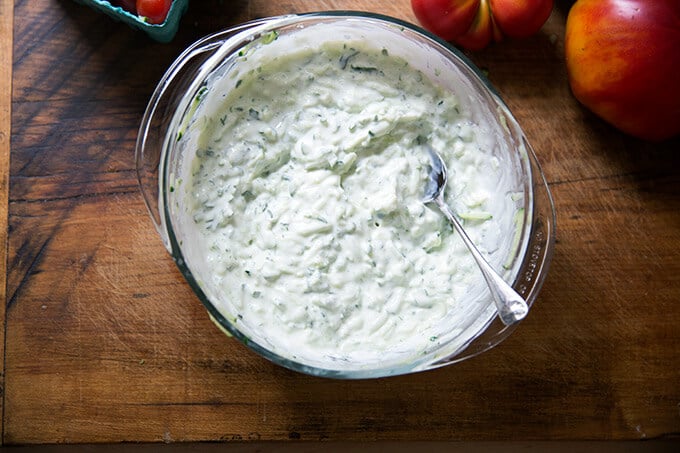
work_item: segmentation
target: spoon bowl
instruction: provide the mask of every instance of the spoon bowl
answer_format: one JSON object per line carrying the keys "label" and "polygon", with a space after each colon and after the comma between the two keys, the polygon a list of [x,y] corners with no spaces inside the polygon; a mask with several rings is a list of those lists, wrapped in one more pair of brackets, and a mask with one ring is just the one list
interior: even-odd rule
{"label": "spoon bowl", "polygon": [[529,308],[524,298],[520,295],[499,275],[482,255],[452,211],[444,200],[444,193],[448,178],[448,170],[440,154],[429,145],[424,145],[431,159],[430,171],[423,199],[425,204],[435,203],[463,240],[479,267],[489,288],[498,312],[498,316],[505,325],[512,325],[522,320],[527,315]]}

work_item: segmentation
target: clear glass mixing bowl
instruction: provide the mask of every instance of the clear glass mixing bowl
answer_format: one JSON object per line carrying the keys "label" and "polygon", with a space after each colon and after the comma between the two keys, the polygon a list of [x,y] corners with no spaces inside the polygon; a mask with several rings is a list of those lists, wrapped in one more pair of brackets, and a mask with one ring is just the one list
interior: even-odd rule
{"label": "clear glass mixing bowl", "polygon": [[522,197],[521,218],[516,249],[510,253],[510,271],[506,278],[531,306],[536,299],[546,275],[553,251],[555,214],[550,192],[534,154],[521,129],[504,103],[478,69],[453,47],[414,25],[390,17],[356,12],[325,12],[260,19],[213,34],[193,44],[180,55],[164,75],[151,98],[141,124],[136,149],[136,163],[140,187],[156,228],[168,250],[188,282],[219,327],[271,361],[294,370],[314,375],[338,378],[368,378],[416,372],[455,363],[479,354],[497,345],[512,333],[517,325],[506,326],[493,315],[494,309],[491,300],[481,328],[463,342],[449,342],[406,360],[386,361],[338,366],[334,364],[294,360],[291,355],[271,350],[234,322],[217,308],[213,299],[215,292],[197,270],[204,267],[181,226],[182,210],[173,184],[182,178],[184,147],[180,138],[182,129],[195,110],[195,104],[209,84],[211,75],[233,69],[244,50],[274,36],[278,39],[321,25],[329,36],[376,40],[393,55],[401,56],[428,75],[434,73],[459,95],[476,116],[490,123],[500,162],[512,166]]}

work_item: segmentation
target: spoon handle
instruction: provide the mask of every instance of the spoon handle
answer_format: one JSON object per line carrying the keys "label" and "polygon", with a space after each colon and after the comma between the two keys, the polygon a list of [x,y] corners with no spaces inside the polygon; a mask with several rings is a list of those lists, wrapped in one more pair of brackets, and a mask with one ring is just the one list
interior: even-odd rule
{"label": "spoon handle", "polygon": [[502,322],[507,325],[511,325],[523,319],[528,314],[528,307],[526,302],[491,266],[481,254],[467,234],[448,206],[442,199],[442,197],[438,197],[434,200],[444,215],[449,220],[463,240],[477,263],[487,283],[497,308],[498,314]]}

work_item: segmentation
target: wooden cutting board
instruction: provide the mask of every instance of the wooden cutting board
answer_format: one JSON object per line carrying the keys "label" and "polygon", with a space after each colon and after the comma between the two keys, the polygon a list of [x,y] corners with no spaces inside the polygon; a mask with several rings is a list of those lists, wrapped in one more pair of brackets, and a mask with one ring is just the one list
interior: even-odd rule
{"label": "wooden cutting board", "polygon": [[[4,320],[2,441],[8,444],[261,440],[586,440],[666,438],[680,434],[680,141],[652,145],[624,136],[580,107],[569,92],[564,63],[564,23],[571,2],[560,1],[541,33],[527,40],[506,42],[468,56],[488,74],[523,126],[544,169],[555,199],[558,231],[555,256],[548,279],[530,315],[504,344],[474,359],[435,371],[380,380],[338,381],[305,376],[276,366],[219,332],[172,262],[155,231],[137,188],[133,154],[138,125],[155,84],[180,51],[200,36],[253,18],[314,10],[353,9],[380,12],[414,22],[409,0],[275,0],[193,1],[174,41],[162,45],[73,1],[15,2],[0,0],[0,61],[14,63],[0,66],[0,218],[8,227],[0,232],[3,273]],[[11,118],[11,161],[8,156]]]}
{"label": "wooden cutting board", "polygon": [[[7,233],[9,181],[10,135],[11,126],[12,74],[12,50],[13,0],[0,0],[0,221],[1,225],[0,231],[0,300],[6,301],[7,249]],[[4,389],[4,360],[0,367],[0,389]],[[5,331],[3,327],[0,346],[0,353],[4,359]],[[5,302],[0,307],[0,319],[5,326]],[[0,413],[4,412],[4,391],[1,391],[3,397],[0,401]],[[0,419],[0,429],[4,426]],[[0,446],[3,442],[0,438]]]}

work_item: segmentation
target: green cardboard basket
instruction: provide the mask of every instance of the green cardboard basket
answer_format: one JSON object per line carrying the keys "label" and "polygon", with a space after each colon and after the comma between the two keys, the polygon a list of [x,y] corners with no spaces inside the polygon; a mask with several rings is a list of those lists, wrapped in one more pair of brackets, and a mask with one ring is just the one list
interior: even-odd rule
{"label": "green cardboard basket", "polygon": [[166,20],[161,24],[151,24],[146,22],[140,17],[125,10],[119,6],[115,6],[105,0],[74,0],[77,2],[91,7],[109,16],[115,20],[120,21],[136,29],[142,30],[154,40],[165,43],[171,41],[175,35],[178,29],[180,20],[182,16],[188,8],[188,0],[173,0]]}

